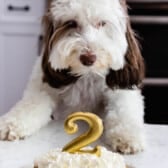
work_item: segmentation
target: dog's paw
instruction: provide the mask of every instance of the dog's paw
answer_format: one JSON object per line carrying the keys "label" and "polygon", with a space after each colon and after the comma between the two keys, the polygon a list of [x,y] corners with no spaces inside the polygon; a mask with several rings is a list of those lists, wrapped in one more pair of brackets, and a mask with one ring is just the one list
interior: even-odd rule
{"label": "dog's paw", "polygon": [[24,138],[23,129],[22,131],[23,127],[22,124],[17,121],[17,119],[13,118],[9,119],[1,118],[0,121],[0,140],[12,141],[22,139]]}
{"label": "dog's paw", "polygon": [[107,135],[106,133],[106,141],[108,145],[110,145],[113,151],[118,152],[125,154],[133,154],[143,151],[145,147],[145,141],[143,136],[141,135],[137,135],[139,134],[135,135],[127,134],[128,135],[124,134],[117,134],[111,133],[113,134],[108,133]]}
{"label": "dog's paw", "polygon": [[116,139],[111,142],[111,146],[114,151],[119,152],[125,154],[132,154],[143,151],[144,150],[144,146],[142,142],[138,140],[126,140],[119,138]]}

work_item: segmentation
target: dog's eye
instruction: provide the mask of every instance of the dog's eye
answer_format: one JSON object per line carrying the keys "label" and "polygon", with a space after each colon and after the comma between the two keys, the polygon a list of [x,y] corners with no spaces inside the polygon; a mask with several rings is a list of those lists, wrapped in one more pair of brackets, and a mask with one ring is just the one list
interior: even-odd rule
{"label": "dog's eye", "polygon": [[98,28],[103,27],[107,24],[106,23],[105,21],[101,21],[97,23],[97,26]]}
{"label": "dog's eye", "polygon": [[73,20],[68,20],[70,21],[66,21],[65,24],[66,25],[70,28],[77,28],[78,26],[78,25],[77,21]]}

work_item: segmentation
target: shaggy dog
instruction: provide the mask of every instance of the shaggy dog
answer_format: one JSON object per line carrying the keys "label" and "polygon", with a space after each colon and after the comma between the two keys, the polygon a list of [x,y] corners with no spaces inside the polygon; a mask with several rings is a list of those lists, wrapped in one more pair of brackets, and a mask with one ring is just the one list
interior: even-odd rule
{"label": "shaggy dog", "polygon": [[0,120],[0,140],[10,140],[21,139],[31,135],[49,122],[52,116],[56,119],[61,116],[63,118],[69,114],[76,111],[90,111],[101,115],[104,119],[105,131],[104,136],[107,143],[111,146],[113,150],[125,153],[134,153],[143,150],[144,146],[143,120],[144,108],[143,97],[141,94],[141,83],[144,76],[144,65],[138,45],[131,28],[126,6],[124,0],[52,0],[43,20],[45,29],[44,36],[44,45],[41,57],[37,60],[27,87],[21,100],[4,116]]}

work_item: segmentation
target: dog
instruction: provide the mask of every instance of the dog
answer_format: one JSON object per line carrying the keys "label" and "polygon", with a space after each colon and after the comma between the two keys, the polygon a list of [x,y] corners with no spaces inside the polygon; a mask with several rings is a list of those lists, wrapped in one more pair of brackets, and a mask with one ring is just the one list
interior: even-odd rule
{"label": "dog", "polygon": [[105,129],[104,135],[105,141],[113,151],[117,151],[126,154],[135,153],[143,150],[145,145],[144,126],[144,98],[141,92],[145,66],[134,31],[132,30],[127,10],[127,6],[125,0],[52,0],[43,18],[44,30],[44,43],[41,55],[36,62],[26,89],[21,100],[5,115],[0,118],[0,140],[11,140],[22,139],[31,135],[49,122],[53,118],[57,119],[61,117],[64,118],[69,114],[76,111],[89,111],[98,114],[103,118]]}

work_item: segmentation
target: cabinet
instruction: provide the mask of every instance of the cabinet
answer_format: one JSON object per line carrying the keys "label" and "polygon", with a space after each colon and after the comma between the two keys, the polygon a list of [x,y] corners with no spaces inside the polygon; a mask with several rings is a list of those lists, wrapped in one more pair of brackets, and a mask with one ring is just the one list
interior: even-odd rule
{"label": "cabinet", "polygon": [[[31,73],[33,65],[36,59],[39,55],[39,38],[41,34],[41,17],[44,12],[45,2],[41,0],[35,0],[37,1],[31,0],[3,0],[5,1],[0,0],[0,60],[0,115],[1,115],[8,111],[21,97],[25,88]],[[10,8],[14,8],[11,10]],[[27,12],[27,8],[29,9]]]}
{"label": "cabinet", "polygon": [[168,60],[168,0],[162,1],[157,0],[153,1],[128,0],[130,8],[129,9],[129,13],[131,17],[132,25],[135,31],[138,35],[141,46],[143,56],[145,61],[146,67],[146,79],[144,80],[144,84],[143,93],[145,97],[145,122],[155,124],[168,124],[168,108],[167,104],[168,86],[168,68],[167,64]]}

